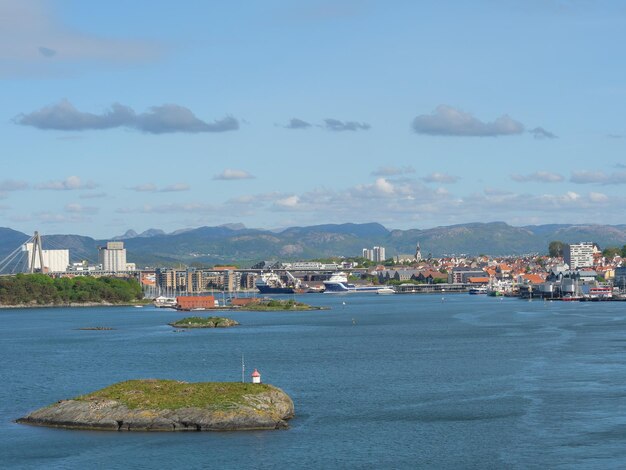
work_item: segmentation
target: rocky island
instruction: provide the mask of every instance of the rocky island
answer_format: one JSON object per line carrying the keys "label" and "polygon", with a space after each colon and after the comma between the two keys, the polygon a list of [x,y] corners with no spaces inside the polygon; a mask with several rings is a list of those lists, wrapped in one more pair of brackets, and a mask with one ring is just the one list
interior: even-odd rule
{"label": "rocky island", "polygon": [[238,299],[241,301],[246,301],[233,306],[237,309],[252,311],[298,311],[321,310],[325,310],[328,308],[313,306],[290,299],[291,300],[276,299],[256,298],[254,299]]}
{"label": "rocky island", "polygon": [[268,384],[225,382],[210,382],[190,383],[172,380],[145,379],[121,382],[92,393],[67,400],[62,400],[54,404],[31,413],[16,422],[34,425],[75,429],[125,431],[222,431],[276,429],[288,427],[286,421],[294,416],[294,406],[290,397],[280,389]]}
{"label": "rocky island", "polygon": [[225,328],[240,325],[237,321],[228,318],[220,317],[186,317],[175,322],[169,323],[169,325],[178,328]]}

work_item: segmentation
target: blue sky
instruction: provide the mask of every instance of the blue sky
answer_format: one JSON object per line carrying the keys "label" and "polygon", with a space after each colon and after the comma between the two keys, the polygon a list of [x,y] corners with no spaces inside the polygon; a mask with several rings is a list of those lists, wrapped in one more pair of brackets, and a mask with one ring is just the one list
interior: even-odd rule
{"label": "blue sky", "polygon": [[348,222],[379,222],[390,228],[423,228],[469,222],[505,221],[513,225],[556,223],[625,223],[626,69],[626,6],[623,2],[538,0],[457,2],[337,0],[269,1],[158,1],[108,2],[0,0],[0,79],[1,113],[0,225],[27,232],[76,233],[102,238],[155,227],[167,230],[239,222],[261,228]]}

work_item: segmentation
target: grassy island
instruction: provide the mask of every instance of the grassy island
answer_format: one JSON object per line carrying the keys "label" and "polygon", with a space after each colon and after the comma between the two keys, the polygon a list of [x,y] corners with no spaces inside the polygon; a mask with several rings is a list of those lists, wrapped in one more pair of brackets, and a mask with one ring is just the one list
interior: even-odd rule
{"label": "grassy island", "polygon": [[164,380],[149,379],[145,380],[132,380],[118,383],[92,393],[75,398],[75,400],[89,402],[100,400],[114,400],[124,405],[130,409],[176,410],[182,408],[196,407],[223,410],[231,409],[246,403],[248,396],[252,396],[266,392],[274,387],[266,384],[258,384],[234,382],[208,382],[190,383],[172,380]]}
{"label": "grassy island", "polygon": [[143,297],[141,286],[135,279],[108,277],[101,277],[97,278],[86,276],[52,278],[44,274],[18,274],[0,278],[0,306],[44,306],[94,304],[120,304],[139,303]]}
{"label": "grassy island", "polygon": [[321,310],[321,307],[316,307],[300,302],[294,300],[268,299],[261,299],[258,301],[249,303],[240,307],[241,310],[260,311],[296,311],[317,310]]}
{"label": "grassy island", "polygon": [[235,326],[240,324],[236,321],[228,318],[220,317],[199,317],[196,316],[192,317],[188,317],[181,319],[168,325],[178,328],[222,328]]}
{"label": "grassy island", "polygon": [[210,382],[190,383],[172,380],[146,379],[122,382],[70,400],[62,400],[50,406],[40,409],[16,421],[21,423],[45,426],[82,429],[128,431],[212,431],[266,429],[274,429],[288,427],[285,421],[294,416],[293,402],[287,394],[272,385],[230,382]]}

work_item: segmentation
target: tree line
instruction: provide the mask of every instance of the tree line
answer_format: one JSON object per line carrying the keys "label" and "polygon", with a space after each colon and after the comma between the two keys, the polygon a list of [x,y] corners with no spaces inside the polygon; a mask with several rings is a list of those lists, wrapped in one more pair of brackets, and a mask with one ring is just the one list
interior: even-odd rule
{"label": "tree line", "polygon": [[[568,250],[569,245],[561,241],[553,241],[549,243],[548,252],[551,257],[563,257],[565,250]],[[602,255],[608,258],[612,258],[616,256],[626,257],[626,244],[621,247],[608,247],[602,250]]]}
{"label": "tree line", "polygon": [[14,276],[0,277],[0,305],[14,305],[35,304],[42,305],[96,302],[123,303],[141,299],[143,295],[141,287],[138,281],[134,279],[107,277],[98,278],[85,276],[53,278],[43,274],[18,274]]}

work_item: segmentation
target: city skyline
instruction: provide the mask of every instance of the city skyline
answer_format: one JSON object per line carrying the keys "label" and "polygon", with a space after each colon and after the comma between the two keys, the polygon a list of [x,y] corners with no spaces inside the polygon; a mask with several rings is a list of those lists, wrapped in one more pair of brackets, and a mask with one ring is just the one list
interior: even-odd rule
{"label": "city skyline", "polygon": [[101,239],[157,227],[168,232],[183,228],[241,222],[250,227],[267,228],[349,222],[378,222],[389,228],[424,228],[473,222],[503,221],[514,226],[556,223],[592,223],[623,224],[624,186],[626,182],[624,103],[625,94],[622,44],[626,38],[626,8],[619,2],[534,1],[528,2],[448,2],[305,1],[295,5],[277,1],[217,4],[206,2],[148,2],[85,4],[78,2],[0,0],[0,77],[3,82],[3,118],[0,124],[5,170],[0,178],[0,224],[27,233],[79,233]]}

